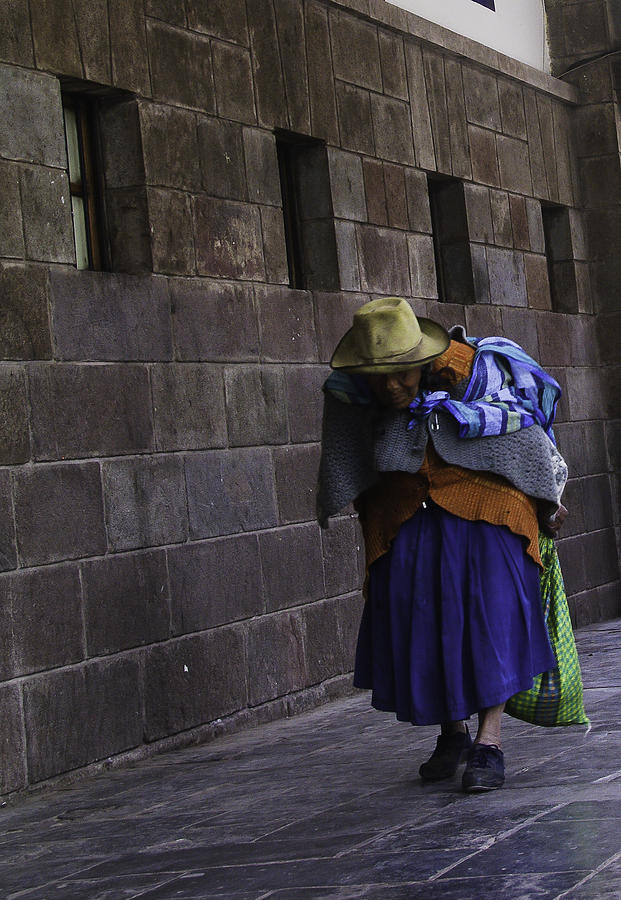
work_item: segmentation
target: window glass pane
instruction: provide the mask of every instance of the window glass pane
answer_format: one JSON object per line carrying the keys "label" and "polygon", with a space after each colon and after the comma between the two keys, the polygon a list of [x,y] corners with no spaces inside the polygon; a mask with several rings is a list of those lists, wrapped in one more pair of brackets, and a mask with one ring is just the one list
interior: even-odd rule
{"label": "window glass pane", "polygon": [[74,183],[82,181],[82,175],[80,167],[80,160],[78,134],[77,116],[75,110],[65,106],[64,111],[69,173],[70,181]]}
{"label": "window glass pane", "polygon": [[87,234],[85,212],[83,200],[80,196],[72,196],[72,208],[76,255],[76,263],[78,269],[85,269],[89,268],[89,260]]}

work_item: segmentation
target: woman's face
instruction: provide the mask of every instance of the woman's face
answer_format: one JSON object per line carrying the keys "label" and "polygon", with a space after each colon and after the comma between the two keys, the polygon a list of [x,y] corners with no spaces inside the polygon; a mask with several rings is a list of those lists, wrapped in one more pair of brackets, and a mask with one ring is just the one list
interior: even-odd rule
{"label": "woman's face", "polygon": [[410,369],[388,374],[366,375],[367,380],[372,391],[382,405],[396,409],[406,409],[417,395],[421,379],[422,367],[418,366]]}

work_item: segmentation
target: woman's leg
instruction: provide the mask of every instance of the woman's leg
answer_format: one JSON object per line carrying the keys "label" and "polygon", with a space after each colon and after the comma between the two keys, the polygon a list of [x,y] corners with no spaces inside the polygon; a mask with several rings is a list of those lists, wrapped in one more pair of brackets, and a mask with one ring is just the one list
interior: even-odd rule
{"label": "woman's leg", "polygon": [[479,726],[475,739],[475,743],[490,745],[495,745],[501,750],[501,721],[505,703],[480,710],[478,715],[479,721]]}
{"label": "woman's leg", "polygon": [[462,788],[467,793],[473,793],[484,792],[500,788],[504,782],[504,757],[501,748],[500,736],[501,732],[501,720],[504,708],[504,703],[496,706],[485,708],[479,711],[479,728],[473,745],[469,752],[466,767],[462,777]]}

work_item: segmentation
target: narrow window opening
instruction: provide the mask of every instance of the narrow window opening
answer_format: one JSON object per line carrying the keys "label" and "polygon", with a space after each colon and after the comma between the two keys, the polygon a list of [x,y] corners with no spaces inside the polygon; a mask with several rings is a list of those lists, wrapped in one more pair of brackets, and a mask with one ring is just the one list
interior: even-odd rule
{"label": "narrow window opening", "polygon": [[463,183],[456,179],[429,175],[428,186],[438,287],[438,296],[441,301],[462,304],[470,304],[475,302],[475,291]]}
{"label": "narrow window opening", "polygon": [[299,289],[339,290],[337,254],[327,152],[324,142],[288,132],[277,132],[276,140],[282,196],[284,226],[290,286]]}
{"label": "narrow window opening", "polygon": [[557,312],[574,313],[579,311],[578,294],[569,209],[561,205],[542,202],[542,215],[545,245],[552,309]]}
{"label": "narrow window opening", "polygon": [[96,118],[88,101],[78,95],[63,94],[63,109],[74,236],[76,253],[76,264],[78,269],[104,269],[102,247],[102,187],[96,153]]}

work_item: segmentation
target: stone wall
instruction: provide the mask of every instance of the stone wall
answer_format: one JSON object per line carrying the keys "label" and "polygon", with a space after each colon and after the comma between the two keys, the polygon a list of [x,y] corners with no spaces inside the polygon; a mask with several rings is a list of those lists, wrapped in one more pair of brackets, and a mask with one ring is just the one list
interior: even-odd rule
{"label": "stone wall", "polygon": [[[299,709],[348,689],[361,596],[360,536],[348,511],[322,533],[314,521],[314,484],[319,452],[321,385],[332,350],[358,305],[379,294],[411,297],[416,311],[481,336],[502,333],[514,338],[553,372],[565,389],[556,433],[571,470],[566,502],[573,512],[560,545],[574,619],[580,623],[621,612],[607,440],[612,439],[600,362],[613,352],[596,326],[590,253],[584,236],[584,199],[572,126],[579,111],[577,90],[378,0],[241,0],[74,3],[8,3],[0,40],[0,342],[0,718],[0,794],[168,738],[189,740]],[[276,141],[281,129],[325,141],[338,290],[293,290],[289,285]],[[60,90],[90,89],[99,99],[111,272],[76,271]],[[474,295],[467,304],[439,301],[427,175],[450,176],[462,183],[466,230],[460,237],[472,260]],[[541,202],[561,205],[572,227],[561,270],[569,289],[552,305]],[[325,229],[310,250],[321,253]]]}

